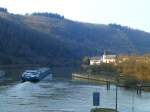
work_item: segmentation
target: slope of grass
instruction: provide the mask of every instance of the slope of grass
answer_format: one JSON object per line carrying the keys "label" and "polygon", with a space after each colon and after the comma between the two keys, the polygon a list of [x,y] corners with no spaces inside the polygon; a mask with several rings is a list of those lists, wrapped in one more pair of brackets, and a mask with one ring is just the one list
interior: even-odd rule
{"label": "slope of grass", "polygon": [[91,112],[117,112],[113,109],[103,108],[100,108],[96,109],[92,109]]}

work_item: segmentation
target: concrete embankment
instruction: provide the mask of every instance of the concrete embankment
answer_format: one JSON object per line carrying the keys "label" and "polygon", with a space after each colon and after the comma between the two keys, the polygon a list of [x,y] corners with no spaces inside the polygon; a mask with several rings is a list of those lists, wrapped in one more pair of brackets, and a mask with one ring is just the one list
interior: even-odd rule
{"label": "concrete embankment", "polygon": [[108,82],[108,81],[112,83],[113,83],[116,81],[112,78],[104,77],[96,75],[89,75],[83,74],[73,73],[72,76],[73,79],[80,79],[91,80],[95,81]]}

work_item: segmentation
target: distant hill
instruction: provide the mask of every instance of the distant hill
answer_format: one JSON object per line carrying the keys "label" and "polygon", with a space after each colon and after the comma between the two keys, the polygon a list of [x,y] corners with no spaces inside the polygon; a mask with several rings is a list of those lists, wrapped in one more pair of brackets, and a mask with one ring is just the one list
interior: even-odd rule
{"label": "distant hill", "polygon": [[84,56],[88,55],[92,56],[93,55],[97,55],[101,54],[105,49],[111,52],[119,54],[132,53],[139,53],[137,54],[149,53],[150,49],[150,33],[144,32],[145,31],[136,30],[126,27],[115,24],[104,25],[102,24],[94,24],[78,22],[69,20],[58,14],[46,13],[37,13],[22,15],[17,15],[8,13],[6,9],[6,11],[0,11],[0,64],[39,64],[60,65],[64,65],[66,66],[79,64]]}

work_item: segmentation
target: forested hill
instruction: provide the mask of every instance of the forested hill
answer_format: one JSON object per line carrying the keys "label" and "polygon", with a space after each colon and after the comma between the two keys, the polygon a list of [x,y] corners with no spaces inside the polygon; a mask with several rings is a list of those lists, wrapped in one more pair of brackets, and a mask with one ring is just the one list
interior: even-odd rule
{"label": "forested hill", "polygon": [[105,25],[101,24],[94,24],[78,22],[69,20],[58,14],[48,13],[37,13],[22,15],[17,15],[8,13],[6,9],[2,10],[0,7],[0,64],[38,64],[61,65],[72,65],[79,64],[83,56],[90,55],[96,55],[101,54],[105,50],[115,53],[119,54],[130,53],[140,53],[138,54],[148,53],[150,50],[150,34],[143,31],[136,30],[118,25],[114,24]]}

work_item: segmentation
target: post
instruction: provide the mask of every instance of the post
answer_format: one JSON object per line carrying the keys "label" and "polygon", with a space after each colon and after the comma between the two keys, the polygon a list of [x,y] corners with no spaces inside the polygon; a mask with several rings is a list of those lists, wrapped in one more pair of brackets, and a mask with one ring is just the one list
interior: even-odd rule
{"label": "post", "polygon": [[116,108],[116,112],[117,112],[118,108],[118,85],[116,83],[116,106],[115,104]]}
{"label": "post", "polygon": [[140,95],[142,94],[142,84],[138,84],[137,87],[137,94]]}
{"label": "post", "polygon": [[138,86],[136,87],[137,91],[137,95],[139,93],[138,88],[139,90]]}
{"label": "post", "polygon": [[133,91],[132,98],[132,112],[134,112],[135,108],[134,110],[134,93]]}
{"label": "post", "polygon": [[110,90],[110,81],[107,80],[107,90]]}
{"label": "post", "polygon": [[142,93],[142,86],[140,86],[139,91],[140,96]]}
{"label": "post", "polygon": [[116,112],[118,112],[118,86],[119,80],[119,76],[117,74],[116,79],[116,102],[115,109],[116,107]]}
{"label": "post", "polygon": [[96,107],[100,105],[100,93],[98,92],[94,92],[93,95],[93,106],[97,106]]}

